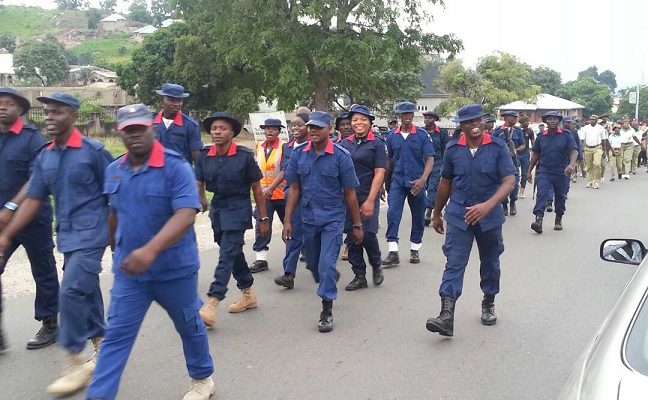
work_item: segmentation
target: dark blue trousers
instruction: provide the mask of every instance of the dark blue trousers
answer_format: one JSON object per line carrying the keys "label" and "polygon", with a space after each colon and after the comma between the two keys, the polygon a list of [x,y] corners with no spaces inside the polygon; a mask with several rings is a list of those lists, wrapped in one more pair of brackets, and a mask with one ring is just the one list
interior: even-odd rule
{"label": "dark blue trousers", "polygon": [[441,176],[441,163],[435,161],[435,163],[432,171],[428,179],[426,191],[425,204],[425,208],[434,208],[436,195],[438,186]]}
{"label": "dark blue trousers", "polygon": [[568,177],[563,174],[549,174],[542,172],[541,173],[537,173],[535,178],[537,186],[536,203],[533,212],[534,215],[544,215],[545,208],[547,201],[552,200],[555,196],[555,202],[554,207],[557,215],[563,215],[566,210],[566,195],[568,188],[569,177]]}
{"label": "dark blue trousers", "polygon": [[253,214],[255,219],[257,228],[255,230],[255,241],[253,245],[253,251],[260,251],[267,250],[272,237],[272,225],[275,211],[283,225],[285,213],[285,200],[266,200],[265,203],[267,215],[269,218],[269,223],[270,231],[268,235],[264,237],[259,235],[258,228],[258,220],[259,216],[258,209],[255,207]]}
{"label": "dark blue trousers", "polygon": [[227,230],[225,231],[214,231],[215,240],[220,247],[219,254],[219,260],[215,270],[214,279],[210,286],[208,296],[223,300],[226,294],[229,281],[232,274],[237,282],[237,287],[242,290],[251,287],[254,280],[247,263],[243,252],[244,238],[245,230]]}
{"label": "dark blue trousers", "polygon": [[466,231],[448,223],[446,229],[446,238],[442,249],[447,259],[439,292],[440,297],[447,297],[457,300],[462,293],[464,275],[474,241],[477,242],[480,260],[480,274],[481,280],[480,285],[484,294],[493,295],[499,293],[500,285],[500,256],[504,251],[504,245],[501,225],[493,229],[483,232],[479,224],[469,226]]}
{"label": "dark blue trousers", "polygon": [[301,206],[299,203],[296,207],[291,220],[292,231],[291,238],[286,243],[286,249],[283,264],[284,272],[296,276],[296,271],[300,253],[304,248],[304,233],[302,219],[302,213]]}
{"label": "dark blue trousers", "polygon": [[410,188],[405,187],[400,185],[397,181],[393,181],[388,194],[388,207],[387,216],[388,226],[386,236],[388,242],[398,242],[399,238],[398,236],[400,224],[402,217],[405,200],[407,199],[410,208],[411,216],[411,227],[410,242],[417,244],[421,244],[424,231],[425,201],[425,192],[424,190],[415,196],[410,193]]}
{"label": "dark blue trousers", "polygon": [[364,232],[364,239],[362,244],[353,244],[350,246],[348,255],[352,270],[355,275],[366,275],[367,266],[364,258],[363,249],[366,251],[369,262],[373,269],[381,268],[381,253],[378,240],[376,233],[368,232]]}
{"label": "dark blue trousers", "polygon": [[337,276],[336,264],[338,259],[343,239],[344,221],[333,221],[323,226],[319,226],[303,223],[304,233],[304,244],[306,251],[307,265],[312,267],[311,271],[315,280],[319,285],[317,292],[318,296],[325,300],[334,301],[337,297],[337,288],[336,284]]}
{"label": "dark blue trousers", "polygon": [[510,199],[510,202],[515,202],[518,200],[518,196],[520,181],[520,175],[519,168],[520,166],[517,157],[513,157],[513,162],[515,166],[515,183],[514,188],[510,195],[506,198],[504,200],[501,205],[508,206]]}
{"label": "dark blue trousers", "polygon": [[530,162],[530,156],[529,151],[524,151],[526,152],[518,153],[517,155],[520,166],[521,173],[520,176],[521,181],[520,182],[520,186],[525,189],[527,181],[526,177],[528,173]]}
{"label": "dark blue trousers", "polygon": [[[203,379],[213,375],[213,361],[210,355],[206,328],[198,312],[202,304],[198,296],[197,287],[197,273],[186,277],[165,281],[139,281],[130,277],[116,276],[111,293],[111,302],[108,313],[108,326],[101,347],[95,372],[86,396],[87,399],[99,398],[109,400],[116,398],[121,377],[145,316],[152,302],[158,303],[167,313],[172,320],[182,342],[186,366],[190,377],[194,379]],[[155,371],[150,371],[150,378],[155,380]]]}

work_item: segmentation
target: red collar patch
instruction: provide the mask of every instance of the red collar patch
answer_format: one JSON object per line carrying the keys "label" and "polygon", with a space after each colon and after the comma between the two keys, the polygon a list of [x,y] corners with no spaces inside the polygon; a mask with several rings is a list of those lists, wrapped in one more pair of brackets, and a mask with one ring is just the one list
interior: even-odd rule
{"label": "red collar patch", "polygon": [[[175,116],[173,122],[175,125],[179,126],[183,126],[183,121],[182,112],[178,112]],[[160,111],[156,116],[153,121],[153,124],[158,124],[162,122],[163,115],[163,111]]]}
{"label": "red collar patch", "polygon": [[[410,132],[410,134],[415,134],[416,132],[416,127],[413,123]],[[394,132],[400,134],[401,132],[401,126],[398,126]]]}
{"label": "red collar patch", "polygon": [[[364,138],[359,138],[362,139],[366,139],[367,141],[371,141],[375,140],[375,136],[373,132],[373,131],[370,130]],[[357,139],[355,135],[351,135],[346,139],[353,142],[356,138]]]}
{"label": "red collar patch", "polygon": [[[274,149],[277,149],[279,144],[279,140],[280,139],[276,138],[272,145],[273,150]],[[268,144],[268,142],[266,139],[262,144],[261,142],[261,147],[265,148],[263,149],[267,148]]]}
{"label": "red collar patch", "polygon": [[[332,154],[334,154],[334,149],[333,142],[329,139],[327,142],[325,149],[325,153]],[[309,141],[308,142],[304,147],[303,151],[305,152],[310,150],[313,142]]]}
{"label": "red collar patch", "polygon": [[22,120],[22,118],[18,118],[10,128],[9,131],[10,132],[16,135],[19,135],[21,132],[24,126],[24,124]]}
{"label": "red collar patch", "polygon": [[[79,130],[75,127],[73,127],[72,131],[68,140],[66,144],[66,147],[77,148],[81,148],[82,146],[82,135]],[[49,146],[45,149],[49,150],[53,149],[55,146],[55,141],[52,141]]]}
{"label": "red collar patch", "polygon": [[[237,152],[237,143],[232,141],[230,146],[227,152],[227,157],[232,156],[236,154]],[[216,146],[212,145],[210,149],[207,154],[208,157],[213,157],[217,156]]]}
{"label": "red collar patch", "polygon": [[[488,133],[484,132],[482,137],[482,141],[481,145],[489,144],[493,141],[491,137]],[[466,146],[467,144],[466,134],[462,133],[457,143],[459,145]]]}
{"label": "red collar patch", "polygon": [[[149,157],[148,164],[150,167],[161,168],[165,166],[164,148],[162,144],[157,140],[155,140],[151,153]],[[123,164],[127,161],[128,157],[128,151],[122,157],[121,164]]]}
{"label": "red collar patch", "polygon": [[[558,134],[563,133],[562,129],[559,127],[557,127],[556,131],[554,132]],[[545,129],[542,133],[543,136],[545,136],[549,134],[549,129]]]}

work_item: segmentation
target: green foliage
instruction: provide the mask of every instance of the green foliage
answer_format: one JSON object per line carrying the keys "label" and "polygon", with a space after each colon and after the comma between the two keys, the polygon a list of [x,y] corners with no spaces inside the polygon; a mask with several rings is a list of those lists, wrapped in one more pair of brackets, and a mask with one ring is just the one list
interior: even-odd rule
{"label": "green foliage", "polygon": [[128,10],[129,12],[129,19],[135,21],[141,22],[147,24],[151,24],[153,21],[153,19],[150,12],[149,13],[148,5],[146,0],[133,0],[130,5]]}
{"label": "green foliage", "polygon": [[100,10],[93,8],[86,11],[87,19],[88,19],[87,24],[88,29],[95,30],[97,29],[99,21],[102,19],[102,14]]}
{"label": "green foliage", "polygon": [[90,119],[92,113],[102,113],[102,107],[100,103],[98,98],[94,97],[84,98],[80,99],[80,105],[78,113],[79,115],[79,119],[84,121]]}
{"label": "green foliage", "polygon": [[[621,98],[618,109],[616,113],[616,117],[630,117],[634,118],[635,114],[635,110],[636,104],[629,104],[629,92],[636,92],[636,87],[632,88],[625,89],[621,91]],[[639,120],[645,120],[648,116],[648,86],[641,88],[639,98]]]}
{"label": "green foliage", "polygon": [[4,6],[0,11],[0,29],[3,35],[11,35],[20,37],[21,39],[30,38],[38,35],[57,32],[58,28],[49,22],[58,11],[56,10],[47,10],[36,7],[8,6]]}
{"label": "green foliage", "polygon": [[609,112],[612,104],[612,94],[608,86],[598,82],[593,78],[584,74],[582,77],[575,81],[569,82],[566,85],[571,100],[586,107],[583,112],[586,117],[592,114],[600,114],[605,112]]}
{"label": "green foliage", "polygon": [[65,50],[62,44],[52,37],[42,41],[34,41],[27,42],[16,50],[14,54],[14,66],[17,78],[38,78],[43,86],[50,86],[55,85],[63,81],[69,75],[69,67],[65,55]]}
{"label": "green foliage", "polygon": [[580,79],[589,77],[595,79],[593,80],[598,80],[598,68],[595,66],[591,66],[586,69],[578,73],[578,77],[577,80]]}
{"label": "green foliage", "polygon": [[153,25],[158,26],[163,21],[168,18],[172,17],[177,6],[171,4],[171,2],[167,0],[152,0],[151,5],[151,14],[153,21]]}
{"label": "green foliage", "polygon": [[561,75],[559,72],[547,67],[541,66],[530,70],[530,83],[540,87],[541,93],[545,93],[561,97],[559,94],[563,88]]}
{"label": "green foliage", "polygon": [[4,49],[5,51],[9,53],[13,53],[15,51],[16,47],[16,37],[10,34],[0,34],[0,49]]}
{"label": "green foliage", "polygon": [[600,73],[597,80],[601,83],[605,84],[609,87],[611,91],[615,91],[617,87],[616,77],[615,73],[609,70],[607,70]]}
{"label": "green foliage", "polygon": [[121,63],[127,63],[130,59],[131,53],[139,46],[127,40],[128,35],[116,35],[107,37],[93,39],[87,40],[69,49],[68,52],[72,57],[77,57],[79,64],[103,64],[102,65]]}
{"label": "green foliage", "polygon": [[101,9],[107,11],[114,12],[117,5],[117,0],[102,0],[100,3],[100,5]]}
{"label": "green foliage", "polygon": [[56,3],[58,8],[62,10],[75,10],[83,7],[87,7],[88,5],[88,1],[78,0],[55,0],[55,4]]}

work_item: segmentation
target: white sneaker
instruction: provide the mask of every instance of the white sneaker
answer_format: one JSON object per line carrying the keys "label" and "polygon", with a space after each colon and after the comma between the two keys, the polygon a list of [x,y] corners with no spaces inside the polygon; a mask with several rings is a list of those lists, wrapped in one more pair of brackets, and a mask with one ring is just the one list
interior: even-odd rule
{"label": "white sneaker", "polygon": [[199,380],[192,379],[191,384],[192,388],[183,398],[183,400],[206,400],[213,396],[215,392],[215,385],[213,379],[210,377]]}
{"label": "white sneaker", "polygon": [[592,183],[588,181],[586,185],[586,188],[590,188],[592,187]]}
{"label": "white sneaker", "polygon": [[599,184],[598,182],[594,182],[592,185],[593,188],[595,189],[599,189]]}
{"label": "white sneaker", "polygon": [[623,177],[624,179],[629,180],[630,178],[631,177],[627,174],[624,174]]}

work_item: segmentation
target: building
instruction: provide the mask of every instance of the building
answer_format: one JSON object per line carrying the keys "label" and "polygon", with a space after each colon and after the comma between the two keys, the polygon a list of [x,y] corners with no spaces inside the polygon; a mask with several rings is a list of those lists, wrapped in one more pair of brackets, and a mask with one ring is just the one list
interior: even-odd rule
{"label": "building", "polygon": [[170,19],[166,19],[160,23],[160,27],[165,28],[167,28],[173,24],[177,22],[182,22],[182,20],[178,19],[174,19],[168,18]]}
{"label": "building", "polygon": [[94,98],[101,106],[108,107],[120,107],[135,102],[135,99],[130,96],[115,83],[100,82],[96,82],[85,86],[63,87],[21,87],[17,89],[31,102],[33,108],[40,108],[41,104],[35,99],[40,96],[48,96],[57,91],[62,91],[73,95],[80,99]]}
{"label": "building", "polygon": [[81,86],[98,82],[101,83],[116,83],[118,78],[116,72],[103,68],[90,65],[80,66],[72,65],[70,68],[70,74],[67,84],[71,86]]}
{"label": "building", "polygon": [[158,28],[157,28],[152,25],[148,25],[134,31],[133,41],[140,43],[144,40],[145,36],[149,35],[157,31]]}
{"label": "building", "polygon": [[500,112],[507,110],[511,110],[526,115],[530,118],[532,124],[540,123],[543,115],[549,111],[556,111],[565,116],[570,116],[574,118],[582,118],[585,106],[579,104],[559,97],[548,94],[537,94],[535,102],[530,103],[523,101],[517,101],[504,105],[499,108]]}
{"label": "building", "polygon": [[15,72],[13,66],[13,54],[0,54],[0,86],[12,86],[14,81],[15,76]]}
{"label": "building", "polygon": [[99,24],[99,28],[104,31],[110,32],[114,32],[123,31],[126,29],[127,19],[123,16],[116,13],[111,15],[100,20]]}

